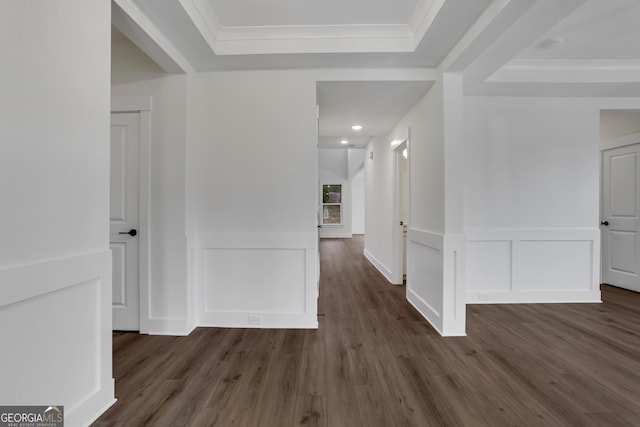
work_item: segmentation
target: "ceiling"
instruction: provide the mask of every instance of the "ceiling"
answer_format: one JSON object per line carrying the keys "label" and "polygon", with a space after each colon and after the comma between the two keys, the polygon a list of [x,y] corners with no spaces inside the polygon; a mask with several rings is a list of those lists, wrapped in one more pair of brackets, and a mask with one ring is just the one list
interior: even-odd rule
{"label": "ceiling", "polygon": [[[113,0],[112,24],[167,73],[189,73],[223,70],[284,69],[413,69],[458,72],[464,75],[464,90],[467,95],[608,96],[640,96],[640,0],[242,0]],[[356,146],[364,146],[372,136],[385,135],[431,86],[429,79],[410,78],[405,81],[354,81],[318,82],[317,93],[320,110],[321,147],[341,146],[338,141],[345,137]],[[356,121],[365,128],[356,134],[349,128]]]}
{"label": "ceiling", "polygon": [[323,68],[360,67],[436,67],[464,33],[485,9],[491,0],[292,0],[114,0],[113,15],[114,25],[145,51],[153,51],[153,57],[169,72],[184,72],[239,69]]}
{"label": "ceiling", "polygon": [[[343,147],[342,140],[348,141],[347,146],[358,148],[365,147],[371,138],[375,136],[386,135],[419,100],[428,90],[432,86],[432,82],[418,81],[389,82],[373,81],[371,82],[318,82],[317,87],[317,100],[319,107],[319,145],[323,148],[338,148]],[[351,129],[353,124],[360,124],[363,128],[359,132]]]}

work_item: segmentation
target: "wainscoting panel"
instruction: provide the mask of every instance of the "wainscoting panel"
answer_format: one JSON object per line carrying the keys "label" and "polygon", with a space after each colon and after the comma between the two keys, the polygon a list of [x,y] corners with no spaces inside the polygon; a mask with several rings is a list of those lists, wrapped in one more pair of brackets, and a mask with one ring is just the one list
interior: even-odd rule
{"label": "wainscoting panel", "polygon": [[467,279],[467,291],[470,292],[480,291],[485,292],[510,292],[512,285],[512,241],[468,241],[466,245],[467,267],[466,275]]}
{"label": "wainscoting panel", "polygon": [[409,228],[407,238],[407,265],[408,271],[407,278],[407,299],[441,334],[443,323],[442,317],[443,303],[443,236],[438,234]]}
{"label": "wainscoting panel", "polygon": [[466,230],[466,269],[467,303],[600,302],[599,278],[600,258],[600,233],[598,229],[514,229],[480,230]]}
{"label": "wainscoting panel", "polygon": [[195,267],[198,271],[197,290],[197,316],[199,326],[274,328],[317,328],[317,236],[312,233],[255,233],[203,233],[196,236]]}
{"label": "wainscoting panel", "polygon": [[305,288],[299,285],[305,281],[305,249],[282,249],[276,248],[262,249],[222,249],[210,248],[205,250],[205,312],[236,312],[240,311],[303,314],[305,310]]}
{"label": "wainscoting panel", "polygon": [[51,261],[37,263],[0,270],[0,327],[0,342],[4,343],[2,353],[0,400],[3,404],[29,405],[56,404],[65,406],[65,424],[72,426],[87,425],[115,402],[112,372],[111,335],[111,255],[109,250]]}

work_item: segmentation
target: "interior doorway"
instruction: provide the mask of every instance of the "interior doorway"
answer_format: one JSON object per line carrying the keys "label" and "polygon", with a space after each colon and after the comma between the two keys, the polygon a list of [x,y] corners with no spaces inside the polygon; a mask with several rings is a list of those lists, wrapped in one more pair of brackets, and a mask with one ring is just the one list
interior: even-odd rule
{"label": "interior doorway", "polygon": [[394,197],[392,235],[393,254],[392,279],[392,283],[397,285],[406,283],[406,277],[408,269],[407,242],[407,236],[409,221],[410,186],[409,171],[409,136],[403,139],[392,143],[394,162]]}
{"label": "interior doorway", "polygon": [[601,282],[634,291],[640,292],[640,112],[602,112],[601,117],[601,146],[602,152],[601,179]]}
{"label": "interior doorway", "polygon": [[150,155],[152,98],[145,96],[113,96],[111,107],[112,126],[111,133],[111,162],[110,245],[112,249],[113,297],[112,323],[114,330],[131,330],[149,334],[149,317],[150,237]]}
{"label": "interior doorway", "polygon": [[110,152],[110,247],[112,254],[112,324],[114,330],[139,331],[139,315],[139,239],[138,235],[139,223],[139,113],[111,113]]}

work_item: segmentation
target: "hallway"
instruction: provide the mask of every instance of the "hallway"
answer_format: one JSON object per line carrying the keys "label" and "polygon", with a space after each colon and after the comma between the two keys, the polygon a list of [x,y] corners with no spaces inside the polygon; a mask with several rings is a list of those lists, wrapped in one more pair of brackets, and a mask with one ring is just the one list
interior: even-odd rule
{"label": "hallway", "polygon": [[92,425],[97,426],[298,426],[489,426],[631,426],[640,423],[640,332],[640,295],[604,286],[602,304],[469,305],[467,337],[442,339],[405,300],[405,286],[391,286],[363,257],[363,236],[350,239],[326,239],[321,241],[321,276],[318,330],[275,330],[199,328],[188,337],[147,336],[128,333],[114,333],[114,372],[118,402]]}

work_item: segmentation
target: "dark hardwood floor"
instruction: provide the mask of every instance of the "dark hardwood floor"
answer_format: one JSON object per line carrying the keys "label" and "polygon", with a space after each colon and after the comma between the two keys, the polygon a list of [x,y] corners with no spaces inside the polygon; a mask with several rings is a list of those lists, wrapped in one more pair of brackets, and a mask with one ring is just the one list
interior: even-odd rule
{"label": "dark hardwood floor", "polygon": [[442,338],[406,303],[404,286],[391,286],[363,257],[362,237],[321,241],[321,288],[318,330],[272,330],[199,328],[188,337],[145,336],[132,333],[114,333],[114,371],[118,402],[96,422],[93,426],[324,426],[329,427],[382,426],[640,426],[640,295],[603,285],[603,304],[476,305],[467,307],[467,337]]}

